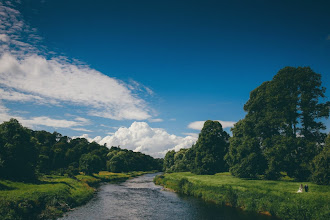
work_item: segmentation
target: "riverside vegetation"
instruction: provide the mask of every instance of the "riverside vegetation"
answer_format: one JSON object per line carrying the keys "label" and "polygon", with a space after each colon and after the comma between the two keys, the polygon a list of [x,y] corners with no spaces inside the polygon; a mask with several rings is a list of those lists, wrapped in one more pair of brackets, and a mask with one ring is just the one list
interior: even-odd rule
{"label": "riverside vegetation", "polygon": [[52,133],[44,131],[34,131],[24,127],[16,119],[11,119],[10,121],[0,124],[0,213],[1,219],[45,219],[54,218],[73,207],[83,204],[91,198],[95,190],[94,186],[101,182],[111,182],[122,181],[134,176],[143,174],[149,171],[162,170],[162,159],[155,159],[148,155],[116,147],[107,148],[106,145],[100,145],[94,142],[90,143],[84,138],[71,139],[56,132]]}
{"label": "riverside vegetation", "polygon": [[154,180],[155,183],[180,193],[197,197],[209,202],[213,202],[220,205],[226,205],[238,208],[248,212],[257,212],[263,214],[275,216],[281,219],[295,219],[299,220],[322,219],[326,220],[330,218],[330,186],[319,185],[308,182],[310,190],[308,193],[296,193],[301,182],[285,180],[280,181],[243,179],[232,176],[230,173],[226,172],[213,175],[198,175],[188,172],[179,172],[175,173],[168,173],[158,176]]}
{"label": "riverside vegetation", "polygon": [[96,189],[95,188],[100,182],[110,182],[112,183],[126,180],[131,177],[144,174],[149,172],[136,171],[128,173],[113,173],[106,171],[90,176],[81,174],[73,177],[54,175],[45,175],[39,178],[38,181],[28,183],[9,180],[0,180],[0,213],[1,219],[13,219],[17,220],[22,219],[55,219],[63,214],[63,212],[67,211],[74,207],[84,204],[92,198]]}
{"label": "riverside vegetation", "polygon": [[[164,170],[167,174],[156,178],[154,183],[161,184],[178,192],[199,197],[220,204],[226,204],[246,210],[267,213],[285,219],[330,219],[329,203],[330,199],[330,135],[322,132],[326,127],[323,120],[329,118],[330,108],[330,101],[324,102],[326,88],[322,87],[321,75],[314,72],[308,67],[285,67],[278,72],[271,81],[265,82],[250,93],[250,98],[244,106],[246,113],[245,118],[237,122],[232,129],[233,137],[229,136],[218,121],[206,121],[197,141],[190,149],[182,149],[177,152],[173,150],[166,153],[164,160]],[[296,194],[298,188],[301,182],[308,183],[312,190],[308,193]],[[292,181],[280,181],[284,178]],[[315,184],[326,185],[319,186]]]}

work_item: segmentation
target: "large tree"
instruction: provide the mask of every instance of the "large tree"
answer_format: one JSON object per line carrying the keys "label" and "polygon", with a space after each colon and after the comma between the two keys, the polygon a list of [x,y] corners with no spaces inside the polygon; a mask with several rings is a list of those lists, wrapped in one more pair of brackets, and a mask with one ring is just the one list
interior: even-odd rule
{"label": "large tree", "polygon": [[[321,131],[326,128],[321,119],[329,117],[329,110],[330,102],[322,102],[325,97],[325,89],[322,85],[321,80],[321,75],[314,72],[308,67],[285,67],[278,72],[272,80],[264,83],[251,92],[249,101],[243,106],[247,114],[242,123],[236,125],[233,129],[234,139],[231,143],[231,155],[227,157],[229,163],[231,163],[231,167],[238,167],[244,158],[249,156],[241,153],[251,148],[251,142],[254,146],[250,152],[261,151],[262,157],[266,158],[267,164],[264,173],[268,179],[277,179],[280,175],[280,171],[285,171],[291,176],[300,179],[306,179],[309,175],[309,166],[310,162],[322,149],[322,144],[326,135]],[[239,129],[235,127],[240,126],[245,123],[249,128],[242,131],[240,136],[235,136]],[[250,176],[257,175],[253,170]],[[232,159],[240,157],[241,160],[236,160]]]}
{"label": "large tree", "polygon": [[195,152],[195,162],[194,160],[195,165],[192,171],[197,174],[214,174],[218,172],[222,172],[227,170],[226,164],[224,160],[224,157],[228,149],[229,143],[229,136],[227,132],[223,130],[222,125],[217,121],[213,121],[209,120],[205,122],[198,139],[196,143],[193,147],[193,151]]}

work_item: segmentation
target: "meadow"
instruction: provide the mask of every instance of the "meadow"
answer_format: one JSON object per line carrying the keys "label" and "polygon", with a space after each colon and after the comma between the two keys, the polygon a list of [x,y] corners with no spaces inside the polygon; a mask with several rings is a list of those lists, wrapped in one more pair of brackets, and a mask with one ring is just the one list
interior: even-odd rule
{"label": "meadow", "polygon": [[16,182],[8,180],[0,180],[0,215],[2,220],[13,219],[17,220],[22,219],[55,219],[72,208],[83,204],[90,200],[93,196],[97,185],[102,182],[109,182],[113,183],[123,181],[135,176],[144,174],[145,172],[114,173],[103,171],[91,176],[81,174],[71,178],[67,176],[47,175],[40,177],[37,181],[32,183]]}
{"label": "meadow", "polygon": [[229,173],[218,173],[214,175],[198,175],[187,172],[179,173],[168,173],[158,176],[154,180],[155,183],[180,193],[201,198],[206,201],[213,202],[220,205],[226,205],[239,208],[249,212],[257,212],[261,214],[271,215],[283,219],[330,219],[330,186],[324,186],[318,185],[308,182],[303,182],[302,184],[308,184],[309,188],[309,192],[297,193],[298,188],[301,183],[290,180],[271,181],[267,180],[256,180],[242,179],[234,177]]}

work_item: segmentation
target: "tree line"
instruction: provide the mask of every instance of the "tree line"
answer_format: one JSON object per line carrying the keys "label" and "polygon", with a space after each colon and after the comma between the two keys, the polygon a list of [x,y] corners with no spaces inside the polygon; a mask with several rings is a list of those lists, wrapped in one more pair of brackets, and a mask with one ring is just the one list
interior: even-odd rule
{"label": "tree line", "polygon": [[326,88],[322,86],[321,75],[316,73],[310,67],[285,67],[276,74],[271,81],[265,82],[250,93],[250,98],[244,106],[246,113],[245,118],[236,123],[232,129],[233,136],[231,137],[223,130],[221,124],[216,121],[206,121],[197,141],[190,149],[182,149],[178,152],[168,151],[164,159],[164,170],[168,172],[189,171],[198,174],[213,174],[218,172],[229,171],[235,176],[245,178],[261,178],[275,180],[287,175],[298,180],[311,180],[319,184],[329,184],[330,178],[330,136],[322,132],[326,127],[322,120],[329,118],[330,106],[330,101],[325,102],[325,92]]}
{"label": "tree line", "polygon": [[[36,179],[38,175],[47,174],[66,174],[73,176],[83,172],[89,175],[100,171],[107,170],[113,172],[141,171],[162,170],[162,159],[155,159],[148,155],[143,154],[139,152],[135,152],[114,147],[109,148],[105,145],[101,145],[95,142],[90,143],[87,139],[83,138],[72,139],[59,133],[55,132],[51,133],[46,131],[34,131],[23,126],[15,119],[10,119],[10,121],[0,124],[0,178],[4,179],[23,180],[32,180]],[[139,165],[131,165],[135,163]]]}

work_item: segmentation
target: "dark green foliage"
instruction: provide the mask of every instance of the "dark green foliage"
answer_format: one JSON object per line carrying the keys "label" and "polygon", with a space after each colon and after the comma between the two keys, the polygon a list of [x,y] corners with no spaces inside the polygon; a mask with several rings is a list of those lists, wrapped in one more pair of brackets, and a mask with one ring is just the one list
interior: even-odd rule
{"label": "dark green foliage", "polygon": [[140,171],[162,170],[163,163],[163,159],[155,159],[150,156],[114,147],[110,150],[104,145],[100,145],[95,142],[89,143],[87,139],[81,138],[72,139],[56,132],[52,133],[45,131],[33,131],[21,126],[17,120],[13,119],[0,125],[0,178],[14,179],[19,180],[29,180],[34,179],[36,174],[67,174],[71,176],[77,175],[81,171],[87,174],[91,174],[108,169],[117,172]]}
{"label": "dark green foliage", "polygon": [[[268,179],[278,179],[283,171],[298,180],[307,180],[311,174],[310,169],[311,160],[322,150],[322,146],[324,142],[325,134],[321,132],[326,127],[320,119],[329,117],[330,107],[330,102],[321,103],[322,99],[325,98],[325,89],[321,84],[321,75],[314,72],[308,67],[285,67],[278,72],[271,81],[265,82],[250,93],[250,98],[243,108],[247,113],[246,117],[234,126],[233,131],[233,137],[230,142],[230,147],[229,152],[225,158],[230,166],[230,171],[235,175],[241,177],[255,177],[262,173]],[[260,161],[259,165],[255,161]]]}
{"label": "dark green foliage", "polygon": [[163,170],[168,172],[174,165],[174,161],[175,151],[173,150],[171,150],[167,152],[164,158]]}
{"label": "dark green foliage", "polygon": [[243,135],[252,131],[251,130],[247,121],[242,120],[237,122],[235,126],[232,130],[233,136],[230,140],[230,145],[229,150],[225,158],[230,167],[230,172],[234,175],[239,177],[248,178],[254,178],[264,173],[267,165],[264,156],[263,156],[260,148],[258,139],[250,135]]}
{"label": "dark green foliage", "polygon": [[173,150],[167,152],[164,159],[164,165],[163,170],[166,172],[180,172],[189,171],[193,172],[197,174],[214,174],[218,172],[222,172],[228,170],[227,164],[225,162],[224,157],[228,150],[229,142],[229,135],[223,130],[221,124],[217,121],[213,121],[209,120],[204,123],[204,126],[195,145],[188,149],[180,149],[177,153]]}
{"label": "dark green foliage", "polygon": [[100,157],[94,154],[90,153],[86,154],[83,154],[80,159],[79,162],[79,167],[81,171],[88,175],[90,175],[99,171],[102,170],[103,166],[102,165],[102,161]]}
{"label": "dark green foliage", "polygon": [[0,177],[4,178],[20,180],[33,180],[35,177],[35,164],[37,160],[37,150],[32,141],[31,140],[31,131],[23,127],[16,119],[12,119],[8,122],[5,122],[0,125]]}
{"label": "dark green foliage", "polygon": [[[182,172],[190,170],[191,164],[192,163],[194,162],[194,158],[193,158],[190,160],[187,159],[187,156],[191,155],[187,152],[191,150],[189,149],[181,149],[177,152],[176,152],[173,150],[167,152],[165,156],[164,161],[163,170],[166,172]],[[195,155],[192,156],[195,157]]]}
{"label": "dark green foliage", "polygon": [[228,138],[229,140],[229,135],[223,130],[221,124],[217,121],[213,121],[209,120],[204,123],[204,126],[194,147],[195,155],[195,169],[191,171],[197,174],[214,174],[218,172],[222,172],[227,170],[226,164],[224,160],[224,157],[228,149],[229,143]]}
{"label": "dark green foliage", "polygon": [[323,149],[313,160],[313,166],[312,170],[313,176],[312,174],[312,179],[315,183],[323,185],[329,185],[330,183],[330,133],[329,133],[326,139],[325,144]]}
{"label": "dark green foliage", "polygon": [[161,171],[163,168],[163,159],[155,159],[152,157],[148,155],[146,155],[140,152],[134,152],[130,150],[124,149],[119,148],[121,147],[111,147],[110,151],[107,156],[108,157],[107,166],[107,170],[115,173],[133,171],[149,171],[156,170]]}

